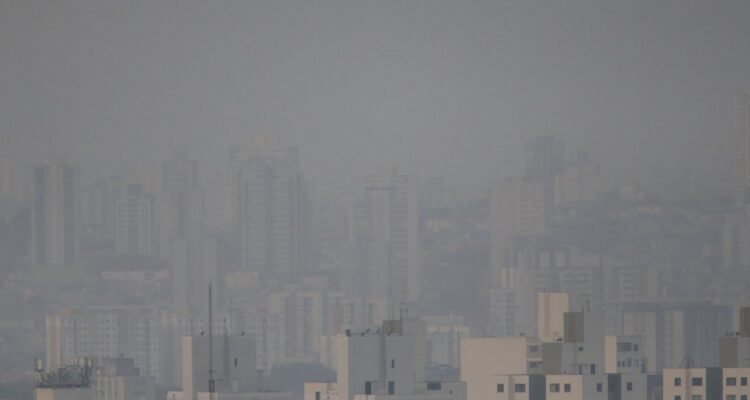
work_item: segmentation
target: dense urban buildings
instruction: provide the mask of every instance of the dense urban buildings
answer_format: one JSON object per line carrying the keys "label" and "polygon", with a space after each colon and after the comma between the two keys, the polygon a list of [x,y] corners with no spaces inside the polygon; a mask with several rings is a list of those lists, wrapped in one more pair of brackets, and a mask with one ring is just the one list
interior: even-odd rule
{"label": "dense urban buildings", "polygon": [[750,10],[749,0],[359,1],[224,1],[0,0],[0,400],[399,400],[750,400]]}

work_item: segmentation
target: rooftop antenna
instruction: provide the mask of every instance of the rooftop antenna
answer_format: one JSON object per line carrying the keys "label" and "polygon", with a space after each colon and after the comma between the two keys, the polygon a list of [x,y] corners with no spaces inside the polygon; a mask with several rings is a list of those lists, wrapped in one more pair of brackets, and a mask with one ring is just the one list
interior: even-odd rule
{"label": "rooftop antenna", "polygon": [[393,318],[393,300],[392,289],[389,284],[388,289],[388,320],[392,320]]}
{"label": "rooftop antenna", "polygon": [[213,365],[213,345],[212,334],[213,330],[212,311],[212,287],[210,283],[208,286],[208,320],[209,329],[208,333],[209,347],[209,374],[208,389],[212,399],[215,392],[215,385]]}

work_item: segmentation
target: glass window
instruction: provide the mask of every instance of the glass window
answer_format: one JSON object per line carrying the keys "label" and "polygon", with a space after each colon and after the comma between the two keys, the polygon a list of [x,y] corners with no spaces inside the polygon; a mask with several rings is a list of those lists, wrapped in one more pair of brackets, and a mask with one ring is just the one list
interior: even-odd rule
{"label": "glass window", "polygon": [[[703,386],[703,378],[699,377],[695,377],[697,378],[692,378],[691,385],[694,386]],[[694,398],[693,400],[695,400]]]}
{"label": "glass window", "polygon": [[703,396],[701,395],[692,395],[691,398],[691,400],[703,400]]}
{"label": "glass window", "polygon": [[736,386],[737,382],[736,377],[727,377],[726,380],[726,386]]}
{"label": "glass window", "polygon": [[504,384],[497,384],[497,392],[499,393],[503,393],[504,391]]}
{"label": "glass window", "polygon": [[632,391],[633,389],[633,383],[631,382],[627,382],[626,386],[626,390],[628,391]]}
{"label": "glass window", "polygon": [[677,377],[675,378],[674,379],[674,386],[681,386],[681,378]]}
{"label": "glass window", "polygon": [[567,383],[565,384],[564,385],[564,391],[567,393],[571,392],[571,384]]}
{"label": "glass window", "polygon": [[551,383],[549,386],[549,391],[552,393],[556,393],[560,391],[560,385],[556,383]]}
{"label": "glass window", "polygon": [[736,400],[736,395],[727,395],[726,398],[726,400]]}
{"label": "glass window", "polygon": [[742,377],[741,376],[740,381],[741,386],[747,386],[748,380],[748,378],[746,377]]}
{"label": "glass window", "polygon": [[526,385],[524,384],[515,384],[514,387],[514,392],[519,393],[525,393],[526,391]]}
{"label": "glass window", "polygon": [[597,392],[602,392],[603,390],[603,384],[601,383],[597,383],[596,388],[597,388]]}

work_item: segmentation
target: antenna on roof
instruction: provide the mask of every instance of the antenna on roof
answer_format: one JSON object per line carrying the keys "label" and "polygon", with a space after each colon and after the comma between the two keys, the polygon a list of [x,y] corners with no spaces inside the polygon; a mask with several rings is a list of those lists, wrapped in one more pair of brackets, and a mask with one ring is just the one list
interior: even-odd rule
{"label": "antenna on roof", "polygon": [[213,399],[213,393],[215,393],[215,384],[213,366],[213,345],[212,334],[213,330],[212,311],[212,287],[210,283],[208,286],[208,320],[209,330],[208,334],[209,346],[209,373],[208,390],[211,395],[211,399]]}

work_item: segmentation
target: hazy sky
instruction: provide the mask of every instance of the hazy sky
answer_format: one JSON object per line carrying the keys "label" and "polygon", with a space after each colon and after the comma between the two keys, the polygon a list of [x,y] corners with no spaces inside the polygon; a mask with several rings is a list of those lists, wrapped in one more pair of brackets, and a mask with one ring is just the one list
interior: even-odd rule
{"label": "hazy sky", "polygon": [[441,175],[479,191],[493,179],[521,172],[522,143],[537,134],[563,137],[569,149],[584,148],[608,169],[619,173],[661,175],[684,168],[704,178],[716,179],[731,172],[735,95],[750,88],[750,0],[634,0],[384,1],[0,0],[0,154],[30,161],[46,154],[64,154],[90,170],[109,171],[163,159],[173,150],[188,148],[209,171],[225,166],[229,145],[246,143],[253,134],[277,135],[283,143],[298,144],[307,173],[326,187],[381,165],[394,163],[423,176]]}

